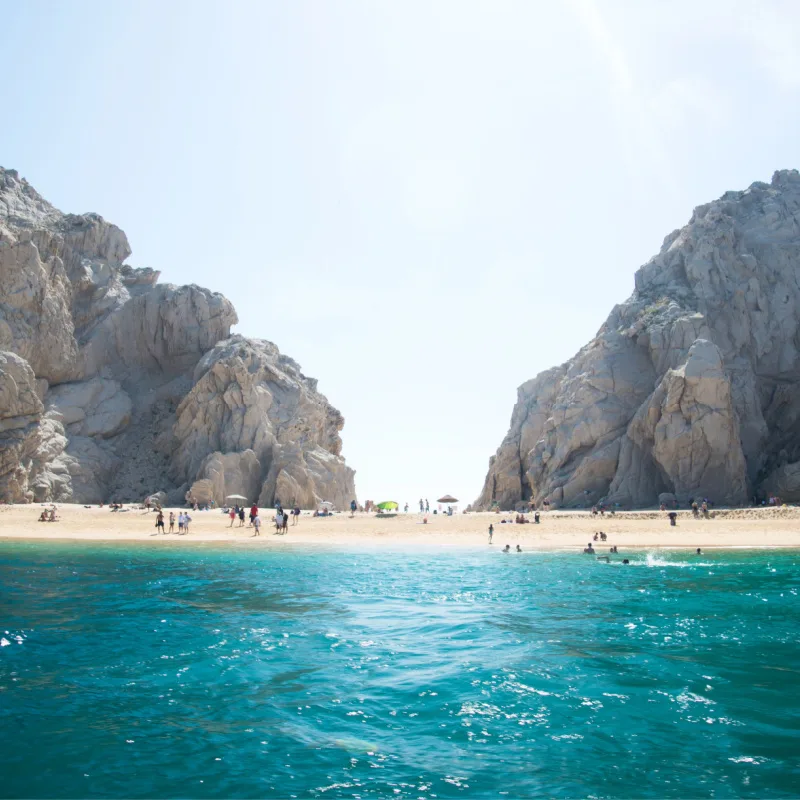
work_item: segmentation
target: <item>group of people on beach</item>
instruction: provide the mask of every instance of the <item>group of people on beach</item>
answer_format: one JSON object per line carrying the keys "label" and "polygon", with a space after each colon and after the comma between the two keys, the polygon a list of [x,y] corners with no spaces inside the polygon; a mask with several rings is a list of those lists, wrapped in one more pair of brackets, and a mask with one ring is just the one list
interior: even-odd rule
{"label": "group of people on beach", "polygon": [[56,513],[56,506],[54,505],[49,509],[44,509],[41,513],[38,519],[39,522],[55,522],[60,520]]}
{"label": "group of people on beach", "polygon": [[175,533],[175,524],[177,519],[179,534],[188,534],[191,517],[188,512],[180,511],[176,517],[174,512],[170,510],[168,519],[169,525],[169,530],[165,531],[165,519],[164,512],[159,508],[157,512],[157,516],[155,526],[158,532],[162,534],[169,533]]}

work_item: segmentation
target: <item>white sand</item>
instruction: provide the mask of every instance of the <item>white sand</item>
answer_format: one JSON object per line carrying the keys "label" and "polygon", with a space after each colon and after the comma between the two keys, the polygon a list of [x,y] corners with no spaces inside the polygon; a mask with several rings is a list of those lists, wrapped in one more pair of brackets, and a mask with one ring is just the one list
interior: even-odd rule
{"label": "white sand", "polygon": [[289,525],[288,535],[275,535],[270,520],[275,512],[262,510],[262,534],[255,539],[252,528],[229,527],[229,518],[220,511],[191,512],[192,519],[189,535],[155,535],[155,513],[136,510],[113,513],[106,508],[59,504],[60,521],[53,523],[37,522],[42,505],[0,506],[0,538],[99,540],[119,541],[140,540],[165,546],[195,542],[235,542],[263,546],[280,546],[287,543],[380,546],[470,546],[486,544],[489,523],[495,525],[494,546],[520,545],[524,548],[584,548],[597,530],[608,534],[608,542],[594,544],[600,554],[613,544],[622,549],[636,547],[800,547],[800,508],[717,510],[713,519],[693,519],[690,511],[680,512],[677,527],[670,527],[666,513],[650,511],[621,513],[594,517],[588,512],[543,512],[541,524],[501,524],[501,519],[515,516],[490,513],[457,514],[451,517],[429,514],[426,526],[420,514],[401,514],[390,518],[344,513],[327,518],[316,518],[304,511],[297,526]]}

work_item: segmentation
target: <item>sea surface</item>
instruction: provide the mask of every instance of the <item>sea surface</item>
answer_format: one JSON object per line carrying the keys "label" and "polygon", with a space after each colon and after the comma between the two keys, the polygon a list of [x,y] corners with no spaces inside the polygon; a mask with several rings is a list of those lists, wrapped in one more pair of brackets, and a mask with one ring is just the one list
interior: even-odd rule
{"label": "sea surface", "polygon": [[791,550],[631,553],[628,567],[569,552],[500,553],[497,545],[480,549],[362,550],[46,542],[0,543],[0,797],[46,798],[238,797],[267,798],[788,797],[800,795],[800,553]]}

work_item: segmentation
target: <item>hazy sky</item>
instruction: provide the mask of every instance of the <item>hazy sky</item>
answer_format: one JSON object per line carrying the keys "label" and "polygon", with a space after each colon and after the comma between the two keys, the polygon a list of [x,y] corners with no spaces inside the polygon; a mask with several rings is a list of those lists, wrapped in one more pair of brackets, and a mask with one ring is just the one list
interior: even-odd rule
{"label": "hazy sky", "polygon": [[344,453],[355,470],[359,498],[405,502],[449,492],[469,502],[478,495],[489,459],[506,432],[519,383],[566,359],[591,338],[612,308],[632,292],[634,270],[658,250],[665,235],[688,220],[694,206],[798,164],[800,105],[800,2],[577,0],[572,2],[290,1],[278,2],[0,0],[2,27],[0,102],[0,165],[18,169],[46,198],[67,212],[96,211],[126,230],[133,248],[130,264],[160,269],[164,282],[200,284],[225,293],[236,305],[243,335],[270,339],[297,361],[345,416]]}

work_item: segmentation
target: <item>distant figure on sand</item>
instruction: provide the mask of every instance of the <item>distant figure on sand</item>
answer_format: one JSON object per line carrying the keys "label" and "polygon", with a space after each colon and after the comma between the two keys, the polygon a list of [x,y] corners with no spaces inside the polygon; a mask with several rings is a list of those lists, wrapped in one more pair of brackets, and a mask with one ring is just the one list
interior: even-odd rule
{"label": "distant figure on sand", "polygon": [[299,506],[295,506],[293,510],[293,517],[294,515],[293,525],[297,525],[298,523],[299,517],[301,513]]}
{"label": "distant figure on sand", "polygon": [[184,515],[184,533],[187,534],[189,533],[189,525],[191,521],[191,518],[188,512]]}
{"label": "distant figure on sand", "polygon": [[351,516],[353,518],[355,514],[357,509],[357,504],[355,499],[353,499],[350,504]]}
{"label": "distant figure on sand", "polygon": [[407,502],[406,502],[404,506],[404,513],[408,514],[409,506]]}
{"label": "distant figure on sand", "polygon": [[164,517],[163,512],[159,510],[157,515],[156,526],[157,532],[164,533]]}
{"label": "distant figure on sand", "polygon": [[174,512],[170,511],[169,518],[169,533],[174,533],[175,520],[175,516]]}
{"label": "distant figure on sand", "polygon": [[427,499],[425,501],[425,513],[429,513],[430,509],[429,503]]}
{"label": "distant figure on sand", "polygon": [[230,522],[230,526],[228,527],[233,527],[235,519],[236,519],[236,509],[235,507],[231,507],[229,511]]}
{"label": "distant figure on sand", "polygon": [[420,513],[424,513],[425,508],[424,503],[422,499],[419,500],[419,505]]}
{"label": "distant figure on sand", "polygon": [[253,525],[255,529],[253,536],[259,536],[260,534],[261,520],[257,513],[253,520]]}
{"label": "distant figure on sand", "polygon": [[488,530],[489,542],[489,544],[492,544],[493,535],[494,531],[493,526],[491,523]]}
{"label": "distant figure on sand", "polygon": [[670,525],[672,526],[676,526],[677,513],[673,511],[669,512],[668,516],[670,521]]}
{"label": "distant figure on sand", "polygon": [[248,527],[254,525],[254,520],[258,514],[258,507],[254,502],[251,507],[249,517],[250,523]]}

